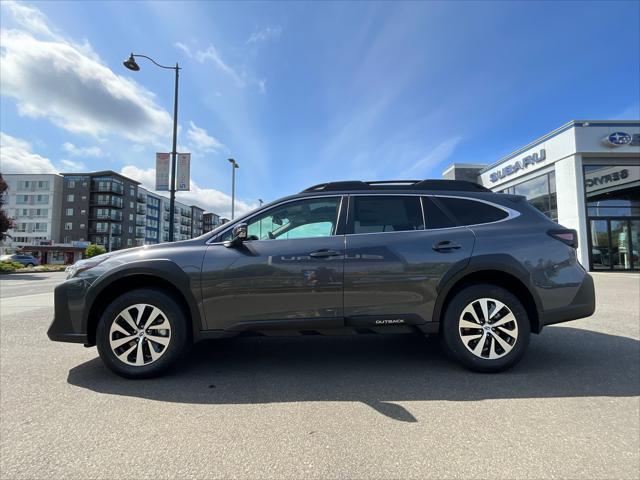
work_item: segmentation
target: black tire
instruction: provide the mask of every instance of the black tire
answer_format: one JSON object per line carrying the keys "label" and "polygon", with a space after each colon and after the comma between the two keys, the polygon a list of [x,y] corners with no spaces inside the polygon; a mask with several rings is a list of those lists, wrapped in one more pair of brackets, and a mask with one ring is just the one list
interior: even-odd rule
{"label": "black tire", "polygon": [[29,267],[33,267],[36,266],[32,263],[28,263],[24,266]]}
{"label": "black tire", "polygon": [[[170,293],[164,290],[155,288],[143,288],[130,291],[113,300],[104,311],[97,326],[96,335],[96,343],[99,354],[105,365],[111,370],[121,376],[134,379],[158,376],[174,365],[186,352],[191,344],[187,326],[187,317],[183,310]],[[112,325],[119,317],[121,326],[122,318],[118,315],[129,307],[131,312],[137,312],[134,306],[138,304],[144,304],[160,309],[170,326],[170,338],[161,355],[155,360],[151,360],[150,353],[151,343],[148,339],[140,340],[149,345],[144,348],[147,358],[150,363],[138,366],[126,363],[119,358],[111,347],[110,338]],[[122,349],[131,345],[137,351],[136,344],[128,343]],[[156,344],[156,348],[161,348],[160,344]],[[143,311],[149,312],[149,307]]]}
{"label": "black tire", "polygon": [[[454,296],[448,304],[441,325],[441,343],[446,353],[469,369],[478,372],[498,372],[506,370],[520,361],[527,349],[530,338],[530,323],[526,310],[517,297],[510,292],[498,286],[489,284],[477,284],[464,288]],[[493,299],[503,303],[511,312],[515,318],[515,323],[517,328],[516,337],[510,351],[501,348],[500,343],[492,337],[497,334],[490,329],[490,322],[486,331],[482,327],[461,330],[460,320],[466,307],[481,299]],[[481,338],[476,341],[472,340],[469,347],[463,341],[461,337],[463,331],[466,335],[470,335],[477,331],[481,335],[486,335],[487,339]],[[511,342],[510,334],[503,333],[507,328],[514,329],[513,321],[493,330],[500,330],[500,340]],[[499,358],[482,358],[483,354],[488,356],[491,348],[502,353]],[[479,356],[470,351],[472,345],[481,349]],[[506,317],[507,309],[496,314],[505,313],[502,317]],[[481,341],[485,342],[482,347],[477,346]],[[495,309],[497,304],[488,302]],[[476,314],[481,321],[482,314]],[[469,318],[469,314],[465,314],[464,318]],[[497,319],[490,321],[496,323]]]}

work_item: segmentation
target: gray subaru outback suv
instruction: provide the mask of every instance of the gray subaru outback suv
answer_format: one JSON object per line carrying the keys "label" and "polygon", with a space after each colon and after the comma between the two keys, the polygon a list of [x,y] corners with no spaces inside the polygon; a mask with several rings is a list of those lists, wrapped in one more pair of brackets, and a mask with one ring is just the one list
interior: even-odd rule
{"label": "gray subaru outback suv", "polygon": [[442,346],[449,355],[472,370],[487,372],[502,371],[522,359],[532,333],[540,333],[544,326],[592,315],[595,308],[594,283],[576,259],[577,233],[554,223],[519,196],[493,193],[478,185],[463,181],[428,180],[420,181],[364,182],[356,181],[325,183],[276,201],[195,239],[118,251],[81,261],[69,268],[67,280],[55,289],[55,316],[47,335],[53,340],[95,345],[105,364],[116,373],[129,378],[151,377],[168,369],[198,340],[246,334],[263,335],[292,335],[398,333],[440,334]]}

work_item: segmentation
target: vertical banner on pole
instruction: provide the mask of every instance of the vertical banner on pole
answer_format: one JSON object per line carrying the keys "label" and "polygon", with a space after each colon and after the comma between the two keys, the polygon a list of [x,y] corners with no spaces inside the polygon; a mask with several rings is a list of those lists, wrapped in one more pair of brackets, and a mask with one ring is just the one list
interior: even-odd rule
{"label": "vertical banner on pole", "polygon": [[169,191],[170,167],[170,153],[156,153],[156,184],[155,191]]}
{"label": "vertical banner on pole", "polygon": [[176,191],[186,191],[190,190],[190,153],[179,153],[177,161],[177,171],[176,176],[177,180]]}

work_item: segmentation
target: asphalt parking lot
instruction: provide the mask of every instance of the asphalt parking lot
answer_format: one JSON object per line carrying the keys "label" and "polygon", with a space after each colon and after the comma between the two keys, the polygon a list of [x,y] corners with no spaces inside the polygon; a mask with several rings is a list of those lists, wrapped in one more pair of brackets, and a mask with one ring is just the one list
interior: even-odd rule
{"label": "asphalt parking lot", "polygon": [[596,316],[550,328],[533,337],[528,355],[515,369],[499,375],[471,374],[443,357],[434,340],[411,336],[310,337],[294,338],[248,338],[209,342],[198,345],[179,370],[166,377],[144,381],[127,381],[105,370],[94,348],[50,342],[45,333],[52,316],[52,288],[64,278],[62,273],[0,275],[0,478],[26,478],[598,478],[640,478],[640,276],[632,274],[595,274],[598,302]]}

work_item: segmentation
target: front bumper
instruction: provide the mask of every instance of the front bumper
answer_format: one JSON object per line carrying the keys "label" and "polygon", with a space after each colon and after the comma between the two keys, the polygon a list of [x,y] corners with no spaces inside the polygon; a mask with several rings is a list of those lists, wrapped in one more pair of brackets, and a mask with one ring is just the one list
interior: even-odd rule
{"label": "front bumper", "polygon": [[540,327],[569,321],[590,316],[595,312],[596,305],[595,296],[595,289],[593,279],[590,275],[585,273],[582,283],[571,303],[564,307],[545,311],[540,314]]}
{"label": "front bumper", "polygon": [[86,296],[86,285],[84,280],[80,279],[71,279],[57,286],[54,291],[54,318],[47,332],[49,339],[53,341],[80,343],[87,344],[86,322],[84,322],[84,308]]}

